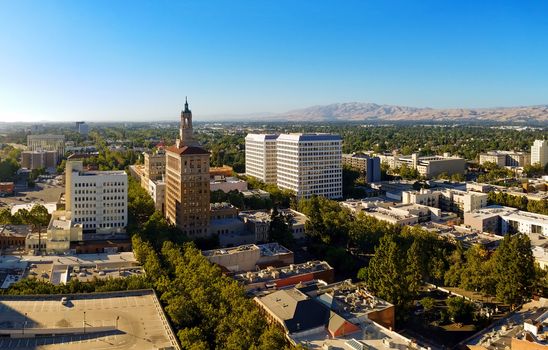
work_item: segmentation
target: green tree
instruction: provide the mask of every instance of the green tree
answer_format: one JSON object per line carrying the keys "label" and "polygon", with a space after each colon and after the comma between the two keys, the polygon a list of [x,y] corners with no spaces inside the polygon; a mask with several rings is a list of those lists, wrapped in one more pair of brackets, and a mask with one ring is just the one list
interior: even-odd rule
{"label": "green tree", "polygon": [[414,296],[414,291],[411,285],[412,279],[402,278],[408,270],[406,255],[394,238],[390,234],[381,238],[379,246],[376,248],[374,257],[370,261],[369,266],[360,270],[358,278],[365,280],[369,289],[379,297],[392,303],[402,310],[408,307]]}
{"label": "green tree", "polygon": [[273,207],[271,215],[271,220],[269,226],[269,242],[277,242],[287,247],[292,247],[294,243],[294,240],[291,228],[291,221],[286,218],[276,207]]}
{"label": "green tree", "polygon": [[516,305],[522,302],[531,295],[537,276],[535,269],[535,260],[531,248],[531,244],[529,238],[524,234],[519,233],[511,236],[509,235],[505,236],[493,257],[494,261],[494,278],[497,282],[496,289],[497,298],[501,301],[509,304]]}

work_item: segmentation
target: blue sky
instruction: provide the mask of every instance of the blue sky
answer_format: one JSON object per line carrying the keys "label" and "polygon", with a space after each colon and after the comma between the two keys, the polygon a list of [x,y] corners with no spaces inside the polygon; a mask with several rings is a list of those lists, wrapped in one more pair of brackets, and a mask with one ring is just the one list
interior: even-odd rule
{"label": "blue sky", "polygon": [[0,0],[0,121],[143,120],[176,119],[187,94],[196,119],[203,116],[285,111],[312,105],[354,101],[432,107],[481,107],[548,104],[548,1],[451,1],[429,0],[329,1],[325,0],[183,1],[122,1]]}

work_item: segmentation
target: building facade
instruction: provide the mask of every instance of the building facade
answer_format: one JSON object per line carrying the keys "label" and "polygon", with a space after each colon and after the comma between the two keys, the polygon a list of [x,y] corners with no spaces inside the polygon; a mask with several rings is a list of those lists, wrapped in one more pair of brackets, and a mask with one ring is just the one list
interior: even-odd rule
{"label": "building facade", "polygon": [[21,154],[21,167],[31,170],[43,168],[51,168],[56,166],[58,162],[58,153],[55,151],[22,151]]}
{"label": "building facade", "polygon": [[148,180],[156,181],[158,180],[162,180],[166,171],[166,155],[164,149],[160,148],[154,153],[144,153],[144,177]]}
{"label": "building facade", "polygon": [[541,166],[545,166],[548,161],[548,141],[546,140],[535,140],[531,148],[531,164],[535,164],[539,163]]}
{"label": "building facade", "polygon": [[64,155],[65,151],[65,139],[64,135],[40,134],[36,135],[27,135],[27,145],[29,151],[55,151],[57,154],[57,160],[61,159]]}
{"label": "building facade", "polygon": [[268,184],[276,184],[277,174],[276,161],[277,163],[276,150],[276,140],[279,136],[275,134],[248,134],[245,139],[245,161],[246,175],[254,177]]}
{"label": "building facade", "polygon": [[127,209],[128,200],[127,195],[128,180],[125,171],[84,171],[82,161],[67,161],[65,176],[65,203],[66,210],[71,212],[71,219],[74,224],[82,224],[84,233],[111,233],[124,232],[128,222]]}
{"label": "building facade", "polygon": [[282,134],[277,139],[276,145],[277,173],[277,184],[279,188],[290,190],[294,192],[298,198],[307,198],[316,195],[334,199],[342,197],[342,140],[339,135],[323,134]]}
{"label": "building facade", "polygon": [[493,163],[500,167],[508,166],[511,167],[523,167],[531,164],[531,158],[530,154],[524,152],[506,151],[492,151],[480,154],[479,159],[480,164],[484,164],[487,162]]}
{"label": "building facade", "polygon": [[175,145],[166,149],[166,165],[165,214],[168,221],[173,224],[189,237],[194,238],[204,237],[209,235],[208,229],[210,217],[210,195],[209,152],[204,149],[193,139],[192,114],[186,101],[185,106],[181,114],[180,133]]}

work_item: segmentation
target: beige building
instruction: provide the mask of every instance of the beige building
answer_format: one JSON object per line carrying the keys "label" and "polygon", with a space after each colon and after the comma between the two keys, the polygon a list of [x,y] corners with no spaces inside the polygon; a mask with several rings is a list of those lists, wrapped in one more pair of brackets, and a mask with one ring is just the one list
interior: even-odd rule
{"label": "beige building", "polygon": [[437,190],[422,189],[418,191],[402,191],[402,202],[405,204],[417,204],[440,208],[445,211],[455,212],[460,214],[469,212],[487,206],[488,195],[485,193],[462,191],[453,189]]}
{"label": "beige building", "polygon": [[444,173],[449,175],[458,174],[464,174],[466,167],[466,163],[465,159],[458,157],[453,157],[448,154],[445,154],[441,156],[423,156],[421,157],[415,153],[408,156],[393,154],[386,154],[378,155],[382,163],[388,164],[390,168],[394,169],[400,167],[404,164],[410,168],[417,169],[420,175],[426,178],[432,178]]}
{"label": "beige building", "polygon": [[248,134],[245,139],[245,161],[246,175],[254,177],[268,184],[276,184],[277,179],[276,156],[276,140],[279,136],[275,134]]}
{"label": "beige building", "polygon": [[508,151],[492,151],[480,154],[479,159],[480,164],[484,164],[487,162],[493,163],[501,167],[507,166],[512,167],[523,167],[531,164],[531,160],[530,154],[524,152]]}
{"label": "beige building", "polygon": [[166,154],[164,149],[160,148],[154,153],[144,153],[144,177],[148,180],[156,181],[158,180],[162,180],[166,171]]}
{"label": "beige building", "polygon": [[293,252],[282,246],[277,243],[268,243],[259,245],[250,244],[229,248],[209,250],[201,253],[211,262],[220,265],[232,272],[256,271],[259,266],[271,265],[282,266],[293,264],[294,260],[294,256]]}
{"label": "beige building", "polygon": [[65,139],[64,135],[40,134],[36,135],[27,135],[27,145],[29,151],[55,151],[57,154],[57,160],[61,159],[64,155],[65,149]]}
{"label": "beige building", "polygon": [[166,176],[165,214],[168,221],[173,224],[189,237],[194,238],[209,236],[208,228],[210,219],[210,186],[209,163],[210,154],[195,141],[193,135],[192,114],[185,101],[185,107],[181,114],[180,134],[175,145],[166,149]]}

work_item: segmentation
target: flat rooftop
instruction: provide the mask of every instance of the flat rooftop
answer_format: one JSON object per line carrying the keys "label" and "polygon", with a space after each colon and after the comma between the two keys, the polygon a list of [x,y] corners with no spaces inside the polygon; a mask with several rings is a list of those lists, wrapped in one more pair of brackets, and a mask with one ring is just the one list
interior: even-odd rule
{"label": "flat rooftop", "polygon": [[[340,336],[336,338],[330,338],[329,333],[325,330],[306,334],[306,332],[302,335],[290,336],[296,343],[302,345],[311,350],[315,349],[320,350],[326,349],[326,346],[331,346],[335,349],[340,350],[356,350],[361,346],[365,349],[377,349],[381,350],[392,349],[411,349],[412,341],[397,333],[389,330],[374,322],[369,321],[360,324],[360,331],[344,336]],[[423,349],[417,346],[416,349]]]}
{"label": "flat rooftop", "polygon": [[258,246],[254,244],[249,244],[247,245],[243,245],[235,247],[216,249],[204,251],[202,251],[202,254],[207,257],[210,256],[226,255],[233,254],[237,254],[248,251],[259,250]]}
{"label": "flat rooftop", "polygon": [[235,275],[234,279],[246,285],[261,282],[265,282],[288,278],[290,277],[316,272],[328,271],[333,269],[326,261],[310,261],[300,264],[291,264],[291,265],[278,268],[271,267],[255,272],[251,271]]}
{"label": "flat rooftop", "polygon": [[[0,349],[39,349],[46,350],[68,349],[93,350],[108,349],[180,349],[175,336],[167,321],[156,296],[152,290],[140,290],[108,293],[98,293],[67,295],[5,296],[0,296],[0,332],[16,334],[21,332],[24,324],[26,334],[45,333],[39,337],[23,338],[16,337],[8,338],[0,338]],[[67,296],[69,300],[67,305],[62,305],[60,299]],[[86,332],[83,332],[84,320],[84,312]],[[54,332],[60,335],[53,336]]]}

